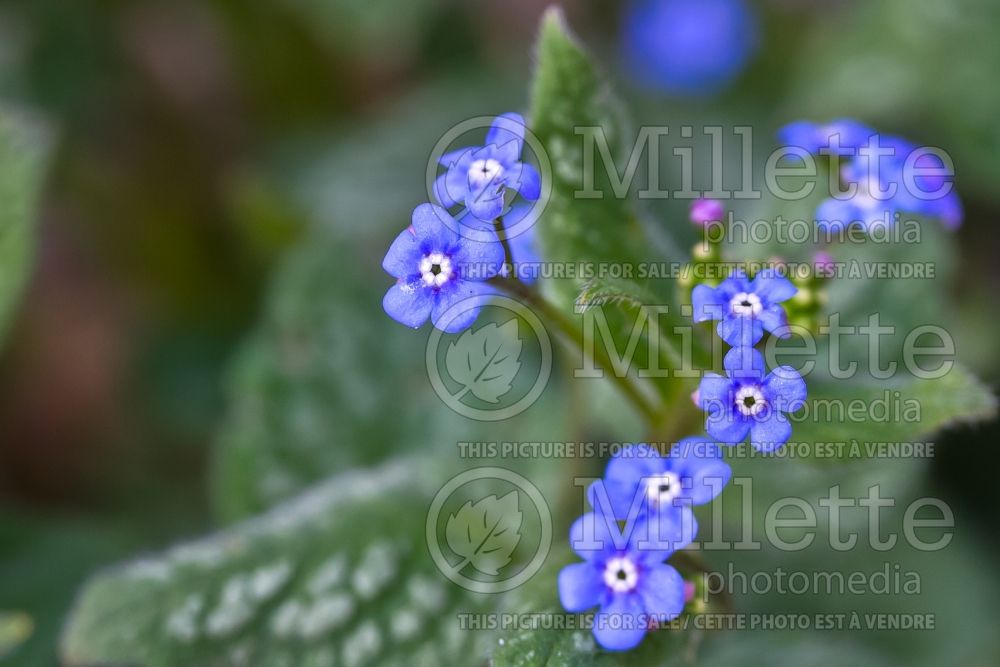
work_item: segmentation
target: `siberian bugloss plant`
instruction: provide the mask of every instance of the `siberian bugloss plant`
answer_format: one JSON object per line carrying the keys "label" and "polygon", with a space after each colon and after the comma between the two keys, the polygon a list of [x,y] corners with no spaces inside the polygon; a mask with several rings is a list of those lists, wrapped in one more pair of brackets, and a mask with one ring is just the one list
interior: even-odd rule
{"label": "siberian bugloss plant", "polygon": [[[510,99],[480,136],[447,148],[428,191],[376,232],[383,267],[344,267],[308,244],[283,276],[265,331],[249,350],[242,375],[253,381],[226,430],[216,472],[228,519],[245,519],[214,535],[100,574],[82,593],[63,637],[63,651],[71,664],[214,665],[577,665],[733,664],[734,660],[788,661],[783,647],[686,627],[686,621],[741,604],[700,584],[721,562],[702,542],[741,474],[771,480],[771,488],[804,495],[851,480],[896,482],[918,470],[896,461],[780,457],[793,444],[920,440],[956,422],[990,417],[996,407],[991,391],[957,363],[935,378],[904,372],[891,380],[893,393],[926,406],[916,420],[814,418],[816,405],[880,399],[888,384],[872,372],[885,358],[865,359],[858,345],[843,345],[856,372],[848,381],[833,366],[805,373],[836,356],[822,333],[838,315],[853,327],[883,311],[896,329],[883,356],[904,360],[903,332],[937,323],[942,292],[890,279],[837,277],[836,267],[847,261],[887,262],[898,249],[863,243],[808,243],[802,247],[738,246],[707,238],[683,253],[690,227],[724,222],[743,203],[700,196],[684,211],[650,208],[616,194],[615,163],[633,137],[626,111],[556,9],[542,19],[528,109]],[[638,47],[664,49],[642,74],[671,90],[707,92],[731,82],[755,48],[756,27],[742,2],[636,3],[626,28]],[[953,192],[932,203],[901,191],[879,200],[873,183],[903,183],[932,157],[896,160],[867,180],[858,153],[875,134],[856,120],[794,122],[781,132],[781,142],[840,161],[842,182],[860,185],[841,199],[826,194],[812,225],[872,229],[878,214],[910,211],[957,226],[962,210]],[[486,336],[516,333],[521,321],[535,322],[563,346],[536,404],[508,420],[480,421],[444,404],[486,376],[488,404],[506,394],[501,369],[528,367],[528,359]],[[626,443],[607,456],[567,447],[563,454],[475,460],[476,454],[456,456],[455,446],[544,440]],[[462,498],[464,475],[486,469],[492,481],[520,480],[543,510],[533,526],[515,494]],[[654,43],[658,26],[707,13],[719,20],[690,29],[700,62],[686,62],[683,42]],[[491,591],[457,576],[481,560],[486,573],[528,572],[517,586]],[[471,379],[457,395],[436,395],[437,349],[427,342],[443,343],[445,362]],[[460,508],[441,527],[429,518],[444,490],[460,496]],[[930,241],[905,252],[935,253],[952,244],[937,224],[924,224]],[[489,306],[507,301],[522,307],[513,323],[498,327]],[[336,292],[342,300],[315,313],[301,296]],[[810,337],[816,347],[783,364],[782,346]],[[608,153],[583,144],[596,126],[610,142]],[[926,191],[951,179],[922,170],[916,181]],[[756,561],[734,549],[727,564],[751,568]],[[785,213],[782,202],[761,199],[771,218]],[[841,660],[839,643],[815,664]],[[461,558],[442,564],[443,542]],[[339,445],[368,436],[359,452]],[[450,96],[431,120],[452,112]],[[642,268],[669,266],[654,277]]]}

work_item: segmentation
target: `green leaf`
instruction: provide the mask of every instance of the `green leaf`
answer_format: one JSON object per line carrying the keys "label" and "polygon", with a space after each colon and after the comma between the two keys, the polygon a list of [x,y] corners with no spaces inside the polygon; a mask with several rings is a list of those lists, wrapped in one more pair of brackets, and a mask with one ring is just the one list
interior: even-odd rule
{"label": "green leaf", "polygon": [[[625,164],[627,144],[633,138],[622,108],[566,25],[562,12],[551,8],[543,17],[537,49],[537,61],[531,101],[531,129],[538,138],[551,165],[552,193],[538,222],[543,255],[548,262],[585,265],[606,262],[617,264],[639,261],[646,254],[641,250],[644,234],[629,201],[616,196],[608,170],[615,174],[616,165]],[[598,150],[594,149],[594,165],[584,165],[585,137],[576,131],[583,127],[598,128],[604,133],[614,165],[607,163]],[[565,302],[571,304],[579,292],[580,280],[560,280],[557,287]],[[602,198],[585,198],[575,193],[585,189],[585,177],[593,167],[593,188]]]}
{"label": "green leaf", "polygon": [[637,310],[645,306],[658,304],[658,300],[653,290],[636,281],[622,279],[600,278],[592,278],[585,282],[576,300],[576,305],[583,310],[608,304],[614,304],[626,309]]}
{"label": "green leaf", "polygon": [[32,635],[34,628],[34,623],[30,615],[23,612],[0,611],[0,659],[2,659],[26,641]]}
{"label": "green leaf", "polygon": [[140,547],[149,535],[139,536],[130,521],[120,516],[98,520],[86,518],[58,518],[36,514],[5,512],[0,513],[0,610],[9,614],[0,613],[0,655],[9,650],[6,661],[0,657],[0,665],[15,664],[21,667],[50,667],[58,663],[56,647],[67,610],[73,602],[74,593],[95,569],[123,558]]}
{"label": "green leaf", "polygon": [[[920,379],[916,378],[861,387],[848,382],[821,386],[812,391],[807,407],[802,414],[809,417],[794,426],[792,440],[810,443],[850,443],[855,440],[864,448],[865,443],[902,443],[919,441],[954,425],[992,419],[997,414],[997,400],[992,390],[984,385],[964,367],[957,365],[949,372],[938,379]],[[850,409],[862,412],[863,419],[850,419]]]}
{"label": "green leaf", "polygon": [[6,109],[0,109],[0,337],[4,334],[9,325],[11,314],[23,290],[33,263],[35,240],[35,208],[43,177],[50,146],[50,138],[37,124]]}
{"label": "green leaf", "polygon": [[220,436],[214,471],[214,495],[221,514],[229,520],[255,514],[336,471],[357,465],[377,463],[394,451],[423,448],[440,439],[457,419],[430,389],[424,364],[425,335],[396,324],[381,312],[381,297],[387,285],[371,280],[367,271],[345,271],[329,258],[336,250],[336,242],[315,234],[308,245],[297,248],[286,259],[272,288],[265,320],[238,358],[228,384],[232,407]]}
{"label": "green leaf", "polygon": [[151,667],[227,665],[410,665],[475,664],[477,634],[460,631],[456,613],[474,611],[486,600],[447,583],[428,558],[424,532],[426,509],[442,480],[427,463],[399,459],[372,470],[347,473],[334,478],[262,516],[233,526],[222,533],[98,574],[84,590],[68,622],[61,648],[66,665],[136,664]]}

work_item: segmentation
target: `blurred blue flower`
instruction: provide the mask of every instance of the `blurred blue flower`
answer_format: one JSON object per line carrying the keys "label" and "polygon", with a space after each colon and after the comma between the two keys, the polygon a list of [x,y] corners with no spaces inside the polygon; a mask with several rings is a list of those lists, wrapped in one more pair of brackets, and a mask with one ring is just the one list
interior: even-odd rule
{"label": "blurred blue flower", "polygon": [[468,328],[477,317],[483,303],[494,291],[485,280],[499,275],[504,261],[503,247],[490,228],[476,229],[479,241],[458,234],[458,223],[442,207],[423,203],[413,211],[411,225],[394,240],[383,259],[383,269],[398,280],[383,298],[383,308],[389,316],[401,323],[414,328],[421,326],[430,317],[436,328],[452,333]]}
{"label": "blurred blue flower", "polygon": [[716,93],[728,86],[743,70],[758,44],[757,18],[742,0],[635,0],[626,9],[623,23],[622,50],[627,69],[639,85],[673,94],[698,96]]}
{"label": "blurred blue flower", "polygon": [[896,164],[886,164],[876,173],[870,172],[867,167],[868,159],[859,159],[844,164],[841,169],[841,181],[846,186],[853,185],[855,189],[851,196],[831,197],[823,200],[818,206],[816,212],[816,221],[820,228],[832,232],[838,232],[851,225],[860,225],[867,233],[879,228],[889,227],[894,224],[896,214],[900,209],[901,196],[899,190],[894,196],[881,195],[873,190],[874,186],[885,192],[891,178],[889,171],[895,168]]}
{"label": "blurred blue flower", "polygon": [[[821,202],[816,211],[816,219],[821,228],[835,232],[855,223],[867,231],[894,225],[897,212],[909,212],[940,219],[947,229],[954,229],[961,225],[963,218],[963,205],[951,186],[951,179],[954,175],[940,156],[900,137],[879,134],[873,129],[853,119],[842,118],[824,124],[802,121],[790,123],[779,130],[778,137],[782,145],[799,147],[815,155],[823,148],[848,159],[842,163],[840,176],[844,185],[853,185],[855,189],[851,196],[830,197]],[[876,157],[858,154],[862,147],[891,149],[893,154]],[[836,136],[836,149],[829,145]]]}
{"label": "blurred blue flower", "polygon": [[701,380],[698,392],[699,407],[707,412],[706,431],[721,443],[734,444],[742,442],[749,433],[751,445],[759,451],[772,451],[787,442],[793,428],[784,413],[796,411],[803,405],[806,397],[806,384],[798,372],[789,366],[780,366],[765,376],[764,358],[757,350],[747,347],[733,347],[723,360],[727,376],[709,373]]}
{"label": "blurred blue flower", "polygon": [[744,269],[738,269],[716,288],[705,285],[697,285],[692,292],[693,316],[694,322],[720,319],[717,331],[721,338],[730,345],[752,346],[762,339],[765,329],[784,338],[788,333],[780,330],[787,325],[786,313],[780,303],[796,295],[797,288],[773,268],[766,268],[757,273],[753,280],[749,280]]}
{"label": "blurred blue flower", "polygon": [[664,457],[654,448],[642,443],[625,447],[610,460],[603,479],[595,482],[588,490],[588,498],[593,507],[609,510],[616,519],[630,521],[639,518],[660,523],[660,535],[684,544],[691,542],[697,532],[697,523],[690,506],[709,502],[720,493],[731,477],[731,469],[722,459],[719,446],[706,438],[690,437],[677,442]]}
{"label": "blurred blue flower", "polygon": [[567,565],[559,572],[558,585],[561,604],[568,612],[581,612],[596,606],[600,610],[594,616],[593,633],[599,645],[609,650],[628,650],[638,645],[647,631],[658,624],[666,623],[680,615],[685,605],[685,581],[673,567],[664,563],[676,547],[662,548],[651,525],[640,521],[623,537],[612,516],[594,512],[580,517],[570,529],[570,546],[585,562]]}
{"label": "blurred blue flower", "polygon": [[[867,144],[870,138],[878,132],[854,119],[842,118],[824,124],[802,121],[790,123],[779,130],[778,137],[782,145],[799,147],[813,154],[819,154],[821,148],[827,148],[831,154],[855,156],[860,147]],[[831,142],[836,144],[836,148],[831,147]]]}
{"label": "blurred blue flower", "polygon": [[434,193],[441,205],[448,208],[462,202],[477,219],[491,222],[502,214],[505,202],[505,195],[508,190],[519,193],[527,200],[538,200],[541,190],[541,177],[534,167],[521,161],[525,126],[523,117],[515,113],[508,113],[497,117],[488,132],[485,146],[463,148],[448,153],[439,158],[439,162],[448,171],[438,177],[434,185]]}
{"label": "blurred blue flower", "polygon": [[923,152],[911,160],[910,155],[918,148],[904,140],[892,136],[879,138],[880,145],[893,148],[896,154],[875,159],[863,156],[845,163],[841,169],[841,180],[845,186],[853,185],[855,189],[851,197],[826,199],[817,207],[816,220],[822,228],[836,231],[852,224],[858,224],[867,231],[894,225],[897,212],[908,212],[938,219],[949,229],[955,229],[961,225],[963,218],[963,208],[958,195],[950,184],[950,176],[944,162],[936,154]]}

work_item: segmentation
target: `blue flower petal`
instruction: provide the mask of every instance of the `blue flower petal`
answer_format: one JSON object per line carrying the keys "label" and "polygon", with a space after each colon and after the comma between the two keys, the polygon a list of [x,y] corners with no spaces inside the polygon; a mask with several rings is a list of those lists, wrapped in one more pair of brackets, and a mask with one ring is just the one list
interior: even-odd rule
{"label": "blue flower petal", "polygon": [[692,292],[693,319],[695,323],[717,319],[721,319],[725,313],[725,305],[720,296],[719,291],[708,285],[700,284],[695,287]]}
{"label": "blue flower petal", "polygon": [[782,412],[794,412],[802,407],[807,395],[806,383],[798,372],[790,366],[781,366],[773,370],[765,379],[762,385],[764,395],[769,404]]}
{"label": "blue flower petal", "polygon": [[680,475],[685,482],[683,496],[690,499],[693,504],[703,504],[709,502],[719,494],[728,482],[732,474],[731,468],[721,457],[721,449],[715,444],[703,438],[692,437],[681,440],[671,450],[668,456],[672,469]]}
{"label": "blue flower petal", "polygon": [[600,603],[607,589],[603,581],[603,572],[594,563],[588,562],[570,564],[562,569],[558,576],[558,588],[560,601],[565,610],[569,612],[581,612],[596,606]]}
{"label": "blue flower petal", "polygon": [[645,612],[650,615],[656,617],[657,622],[664,623],[674,619],[682,613],[685,603],[685,584],[683,578],[671,565],[662,564],[645,569],[642,573],[642,578],[638,585]]}
{"label": "blue flower petal", "polygon": [[431,312],[433,303],[431,291],[423,286],[420,282],[405,282],[401,281],[394,285],[388,290],[383,299],[383,307],[386,313],[395,320],[407,326],[418,328],[426,321]]}
{"label": "blue flower petal", "polygon": [[817,124],[809,121],[796,121],[786,125],[779,129],[777,134],[779,142],[784,146],[796,146],[804,149],[810,153],[817,154],[820,143],[818,128]]}
{"label": "blue flower petal", "polygon": [[[455,205],[460,199],[452,196],[449,190],[448,181],[450,170],[438,176],[434,183],[433,189],[434,195],[440,205],[445,208],[449,208]],[[464,200],[464,192],[460,196]]]}
{"label": "blue flower petal", "polygon": [[758,382],[764,380],[765,368],[765,361],[763,355],[755,349],[750,347],[733,347],[724,358],[723,365],[731,379],[736,379],[742,382]]}
{"label": "blue flower petal", "polygon": [[787,327],[787,316],[783,307],[779,305],[771,305],[764,308],[756,318],[762,325],[764,329],[775,334],[779,337],[787,337],[791,334]]}
{"label": "blue flower petal", "polygon": [[384,270],[392,276],[398,278],[411,278],[419,274],[419,264],[423,255],[413,229],[407,228],[398,235],[387,251],[382,264]]}
{"label": "blue flower petal", "polygon": [[459,274],[463,280],[484,281],[499,275],[504,261],[504,250],[493,229],[481,226],[473,229],[477,239],[492,239],[488,241],[474,240],[470,238],[462,238],[452,256],[452,261],[456,264]]}
{"label": "blue flower petal", "polygon": [[837,135],[837,142],[840,147],[835,154],[851,156],[856,155],[859,147],[868,144],[871,137],[877,133],[871,128],[853,119],[841,118],[825,124],[821,124],[805,121],[796,121],[781,128],[778,133],[779,142],[787,146],[798,146],[814,154],[819,154],[822,148],[829,150],[832,138]]}
{"label": "blue flower petal", "polygon": [[424,253],[432,251],[448,252],[460,239],[457,233],[458,223],[446,210],[436,205],[425,203],[416,207],[412,213],[411,222],[417,242]]}
{"label": "blue flower petal", "polygon": [[457,149],[444,154],[438,160],[439,164],[449,169],[462,163],[471,163],[471,155],[476,149],[472,147],[466,147]]}
{"label": "blue flower petal", "polygon": [[630,524],[626,524],[629,541],[629,551],[637,555],[639,560],[649,563],[660,563],[670,557],[674,552],[684,548],[692,543],[698,532],[698,522],[690,506],[678,498],[675,505],[667,506],[653,505],[650,513],[640,516]]}
{"label": "blue flower petal", "polygon": [[959,196],[953,191],[943,197],[930,203],[928,214],[938,218],[941,220],[946,229],[954,230],[960,227],[963,221],[964,215],[963,205]]}
{"label": "blue flower petal", "polygon": [[727,444],[737,444],[744,441],[750,430],[750,421],[736,416],[732,408],[706,414],[705,428],[707,432],[718,441]]}
{"label": "blue flower petal", "polygon": [[722,339],[731,346],[740,346],[749,347],[760,341],[763,336],[764,325],[754,318],[737,315],[729,315],[720,322],[717,328],[717,332]]}
{"label": "blue flower petal", "polygon": [[738,267],[724,280],[720,284],[717,289],[719,293],[718,298],[725,303],[729,302],[737,293],[752,291],[751,284],[743,267]]}
{"label": "blue flower petal", "polygon": [[852,200],[842,200],[831,198],[827,198],[820,203],[815,214],[817,224],[823,229],[835,232],[842,230],[864,216]]}
{"label": "blue flower petal", "polygon": [[431,319],[435,327],[448,333],[456,333],[469,327],[475,321],[482,307],[495,293],[495,288],[486,283],[459,280],[450,287],[445,287],[440,290],[431,310]]}
{"label": "blue flower petal", "polygon": [[772,304],[781,302],[791,298],[798,292],[797,288],[785,277],[780,275],[775,268],[765,268],[756,274],[751,284],[752,291],[763,300]]}
{"label": "blue flower petal", "polygon": [[593,562],[603,561],[609,556],[624,549],[626,542],[619,529],[614,517],[597,512],[591,512],[579,517],[570,528],[570,546],[576,554],[585,560]]}
{"label": "blue flower petal", "polygon": [[706,373],[698,387],[698,407],[708,412],[716,412],[720,410],[728,410],[733,401],[733,382],[728,378],[716,373]]}
{"label": "blue flower petal", "polygon": [[525,123],[523,117],[516,113],[505,113],[496,118],[486,136],[486,145],[498,147],[493,153],[496,159],[507,167],[517,161],[521,154],[525,129]]}
{"label": "blue flower petal", "polygon": [[839,118],[821,128],[824,135],[824,144],[828,144],[834,135],[838,135],[839,143],[844,150],[838,151],[842,155],[848,155],[855,154],[859,147],[866,145],[877,132],[870,127],[858,121],[847,118]]}
{"label": "blue flower petal", "polygon": [[703,410],[711,412],[728,409],[734,399],[733,384],[729,378],[713,373],[706,373],[700,383],[698,391],[698,407]]}
{"label": "blue flower petal", "polygon": [[603,648],[614,651],[625,651],[633,648],[640,643],[648,628],[641,598],[637,595],[624,594],[615,596],[595,614],[593,630],[594,637]]}
{"label": "blue flower petal", "polygon": [[477,218],[484,221],[493,221],[503,213],[504,199],[502,193],[491,193],[481,192],[477,194],[471,192],[466,199],[466,204],[472,214]]}
{"label": "blue flower petal", "polygon": [[792,427],[789,421],[780,413],[772,410],[765,419],[753,421],[750,427],[750,440],[753,447],[762,452],[771,452],[785,444],[791,436]]}
{"label": "blue flower petal", "polygon": [[[614,516],[618,519],[625,520],[636,496],[640,495],[637,501],[637,510],[640,511],[647,506],[644,490],[645,480],[664,471],[665,462],[654,449],[643,443],[625,448],[609,460],[603,482]],[[591,504],[595,506],[596,497],[591,499]]]}
{"label": "blue flower petal", "polygon": [[511,186],[523,197],[528,200],[535,201],[541,196],[541,179],[540,175],[533,165],[521,162],[515,165],[511,170],[510,179]]}

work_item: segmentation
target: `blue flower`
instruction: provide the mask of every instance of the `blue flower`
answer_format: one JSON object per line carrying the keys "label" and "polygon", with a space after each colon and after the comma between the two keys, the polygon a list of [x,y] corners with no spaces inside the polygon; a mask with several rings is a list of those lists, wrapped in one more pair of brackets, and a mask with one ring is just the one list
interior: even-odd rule
{"label": "blue flower", "polygon": [[[800,147],[812,153],[818,153],[821,148],[828,148],[832,137],[838,137],[838,147],[832,153],[853,158],[842,164],[840,178],[845,185],[853,185],[857,190],[849,197],[831,197],[821,202],[816,211],[816,222],[821,228],[836,232],[857,224],[867,231],[893,226],[897,213],[905,211],[939,219],[949,229],[957,228],[963,220],[963,207],[958,196],[948,185],[952,176],[941,157],[931,152],[923,152],[913,158],[911,164],[906,163],[918,146],[905,139],[889,135],[880,135],[873,129],[853,119],[838,119],[826,124],[797,121],[783,127],[778,134],[781,144]],[[867,155],[860,155],[859,149],[866,146],[872,148],[890,148],[894,153],[873,158]],[[935,169],[938,173],[927,173],[927,169]]]}
{"label": "blue flower", "polygon": [[795,295],[798,290],[786,277],[780,276],[775,268],[766,268],[757,273],[751,282],[744,271],[739,268],[716,288],[705,285],[697,285],[692,292],[693,315],[695,323],[719,318],[718,333],[730,345],[755,345],[762,337],[765,330],[785,338],[789,333],[783,330],[787,323],[785,311],[779,304]]}
{"label": "blue flower", "polygon": [[765,376],[764,357],[751,347],[734,347],[724,358],[727,377],[710,372],[702,379],[698,392],[699,407],[707,412],[706,431],[721,443],[734,444],[744,441],[748,434],[753,448],[762,451],[772,451],[788,441],[792,428],[785,414],[799,409],[804,403],[806,396],[806,384],[796,370],[787,366],[778,367]]}
{"label": "blue flower", "polygon": [[435,195],[442,206],[448,208],[462,202],[476,219],[492,222],[503,213],[506,191],[518,192],[527,200],[537,200],[541,192],[541,179],[535,167],[521,161],[525,126],[523,117],[515,113],[499,115],[488,132],[485,146],[459,149],[445,154],[439,159],[439,163],[447,168],[447,172],[438,177],[434,185]]}
{"label": "blue flower", "polygon": [[757,18],[743,0],[634,0],[625,11],[621,40],[623,56],[628,71],[640,86],[672,94],[701,96],[719,92],[733,82],[743,70],[758,44]]}
{"label": "blue flower", "polygon": [[855,191],[852,196],[843,199],[829,198],[820,203],[816,212],[817,225],[836,232],[855,223],[867,231],[893,226],[897,212],[905,211],[939,219],[950,230],[962,225],[963,213],[961,201],[953,189],[947,188],[944,173],[926,174],[906,170],[915,168],[943,170],[944,165],[939,157],[930,153],[922,153],[908,166],[908,157],[917,148],[905,140],[895,137],[883,137],[880,145],[893,148],[896,154],[876,159],[861,157],[844,164],[841,169],[841,180],[846,185],[854,185]]}
{"label": "blue flower", "polygon": [[661,548],[649,523],[637,522],[627,536],[622,535],[612,517],[596,512],[581,516],[570,529],[570,545],[584,561],[566,566],[559,572],[558,585],[561,604],[568,612],[581,612],[596,606],[600,610],[594,616],[593,633],[599,644],[607,650],[628,650],[638,645],[647,631],[656,625],[666,623],[680,615],[685,605],[685,583],[678,571],[664,562],[674,550]]}
{"label": "blue flower", "polygon": [[[638,502],[643,513],[652,508],[679,508],[708,503],[719,494],[731,477],[731,468],[722,458],[721,450],[715,443],[704,438],[690,437],[677,442],[666,455],[661,455],[658,450],[644,443],[627,446],[613,456],[608,464],[602,483],[615,519],[626,520],[634,503]],[[597,507],[597,482],[589,491],[591,505]]]}
{"label": "blue flower", "polygon": [[856,188],[852,196],[841,198],[827,198],[820,203],[816,211],[816,221],[820,228],[833,232],[838,232],[852,225],[858,225],[868,232],[878,228],[885,228],[894,225],[896,213],[900,210],[899,190],[894,196],[883,195],[871,190],[874,183],[883,192],[888,192],[887,187],[892,178],[890,173],[896,165],[883,165],[873,177],[867,168],[868,159],[860,159],[844,164],[841,169],[841,180],[846,185],[852,185]]}
{"label": "blue flower", "polygon": [[415,328],[420,326],[430,317],[435,327],[447,332],[457,332],[471,326],[484,302],[494,291],[485,281],[500,274],[504,258],[503,249],[492,230],[484,228],[476,230],[479,241],[458,234],[459,225],[443,208],[430,204],[422,204],[413,211],[412,224],[395,239],[383,259],[383,269],[398,280],[383,298],[383,308],[389,316],[403,324]]}
{"label": "blue flower", "polygon": [[690,506],[709,502],[720,493],[731,477],[730,467],[722,460],[720,448],[715,443],[703,438],[690,437],[677,442],[664,457],[654,448],[642,443],[625,447],[609,461],[603,480],[595,482],[588,490],[588,497],[592,506],[608,512],[617,519],[631,522],[639,518],[649,521],[659,521],[660,536],[674,541],[675,546],[689,544],[697,533],[697,523]]}
{"label": "blue flower", "polygon": [[[821,148],[826,148],[833,154],[855,156],[859,148],[867,144],[872,136],[878,134],[875,130],[855,120],[842,118],[823,124],[806,121],[796,121],[785,126],[778,131],[778,138],[782,145],[799,147],[813,154],[819,154]],[[838,149],[831,149],[830,144],[833,137],[837,138]]]}

